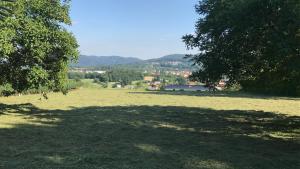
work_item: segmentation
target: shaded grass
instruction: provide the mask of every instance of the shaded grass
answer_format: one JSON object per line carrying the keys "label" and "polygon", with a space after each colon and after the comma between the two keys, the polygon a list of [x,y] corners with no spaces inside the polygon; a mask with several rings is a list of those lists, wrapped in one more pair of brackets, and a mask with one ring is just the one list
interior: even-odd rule
{"label": "shaded grass", "polygon": [[[299,105],[298,101],[284,100],[251,100],[247,98],[228,98],[184,96],[155,95],[146,93],[140,94],[131,94],[127,91],[84,89],[71,93],[67,96],[52,94],[49,101],[37,101],[37,96],[30,96],[7,98],[2,98],[0,121],[0,168],[10,169],[61,168],[110,168],[115,169],[132,168],[159,169],[163,168],[178,169],[184,168],[189,169],[217,169],[222,168],[235,169],[246,169],[250,168],[261,169],[295,169],[300,167],[300,118],[292,105]],[[280,114],[292,112],[289,116]],[[279,103],[283,104],[279,108],[275,105]],[[262,105],[260,109],[254,105]],[[249,104],[253,106],[244,107]]]}

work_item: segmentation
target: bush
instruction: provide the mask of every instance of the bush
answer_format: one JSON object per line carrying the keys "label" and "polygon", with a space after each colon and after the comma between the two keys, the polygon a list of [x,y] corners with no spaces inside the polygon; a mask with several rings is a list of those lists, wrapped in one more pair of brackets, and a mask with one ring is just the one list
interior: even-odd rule
{"label": "bush", "polygon": [[85,73],[81,72],[69,72],[68,74],[68,78],[71,79],[84,79],[85,77]]}
{"label": "bush", "polygon": [[14,94],[15,93],[11,86],[12,85],[6,84],[1,86],[0,87],[0,96],[9,96]]}
{"label": "bush", "polygon": [[66,92],[67,91],[77,89],[83,86],[83,82],[81,80],[77,81],[79,80],[69,80],[66,86],[65,87]]}
{"label": "bush", "polygon": [[98,83],[104,88],[108,88],[108,83],[104,82],[103,82]]}
{"label": "bush", "polygon": [[[78,88],[83,86],[83,82],[81,82],[81,80],[76,79],[78,80],[68,80],[68,82],[66,84],[64,90],[63,88],[64,93],[66,93],[71,90],[78,89]],[[51,92],[52,90],[47,87],[44,87],[42,86],[37,89],[29,89],[21,93],[22,94],[26,95],[31,94],[42,94]],[[10,96],[16,94],[17,94],[17,92],[13,90],[10,84],[8,84],[0,86],[0,96]],[[53,91],[56,92],[60,92],[58,91]]]}

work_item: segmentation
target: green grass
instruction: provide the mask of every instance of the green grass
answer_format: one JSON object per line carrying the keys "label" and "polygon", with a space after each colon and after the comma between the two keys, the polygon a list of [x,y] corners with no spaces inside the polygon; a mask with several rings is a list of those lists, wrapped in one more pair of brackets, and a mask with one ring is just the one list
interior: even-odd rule
{"label": "green grass", "polygon": [[173,92],[151,92],[128,90],[101,89],[94,86],[85,85],[90,88],[84,88],[70,92],[67,96],[57,93],[49,93],[49,100],[40,100],[41,95],[30,95],[18,97],[0,98],[0,169],[60,169],[64,168],[77,169],[176,169],[298,169],[300,165],[300,99],[294,98],[282,98],[258,96],[236,93],[216,93],[215,95],[207,93]]}

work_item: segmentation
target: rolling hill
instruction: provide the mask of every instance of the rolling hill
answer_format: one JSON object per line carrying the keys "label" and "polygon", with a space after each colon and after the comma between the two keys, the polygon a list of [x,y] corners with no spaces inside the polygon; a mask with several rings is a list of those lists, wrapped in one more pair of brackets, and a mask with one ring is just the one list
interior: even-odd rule
{"label": "rolling hill", "polygon": [[81,55],[79,58],[78,63],[73,63],[72,66],[75,67],[88,67],[105,66],[126,65],[154,65],[171,65],[169,66],[185,65],[190,62],[187,61],[189,60],[184,59],[185,55],[183,54],[172,54],[174,55],[169,55],[158,58],[145,60],[142,60],[138,58],[132,57],[111,56],[91,56]]}
{"label": "rolling hill", "polygon": [[187,60],[183,58],[186,56],[183,54],[171,54],[173,55],[168,55],[158,58],[154,59],[150,59],[146,61],[149,62],[170,62],[174,61],[177,62],[175,61],[187,62]]}
{"label": "rolling hill", "polygon": [[72,66],[77,67],[84,67],[103,66],[107,66],[120,65],[136,63],[142,62],[143,60],[137,58],[131,57],[112,56],[91,56],[81,55],[78,60],[78,63],[73,63]]}

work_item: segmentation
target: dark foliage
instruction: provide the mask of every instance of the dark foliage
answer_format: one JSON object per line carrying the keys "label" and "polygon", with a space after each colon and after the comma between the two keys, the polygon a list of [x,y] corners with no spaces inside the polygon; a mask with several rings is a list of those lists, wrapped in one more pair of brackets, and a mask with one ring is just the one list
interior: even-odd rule
{"label": "dark foliage", "polygon": [[[0,21],[0,70],[1,74],[0,79],[0,85],[11,84],[12,88],[17,92],[21,92],[33,89],[39,89],[41,86],[46,87],[52,90],[59,90],[64,92],[65,86],[67,81],[66,76],[68,67],[70,60],[76,60],[78,55],[77,49],[78,45],[75,38],[64,26],[67,25],[71,25],[71,20],[69,16],[70,0],[60,1],[62,0],[19,0],[14,3],[6,2],[5,5],[10,5],[10,14]],[[1,12],[5,9],[1,6],[4,2],[0,1]]]}
{"label": "dark foliage", "polygon": [[[24,95],[31,94],[45,94],[46,97],[46,93],[53,92],[59,92],[59,90],[54,90],[46,86],[42,86],[38,88],[28,89],[23,91],[19,93],[13,89],[11,85],[8,84],[0,86],[0,96],[5,96],[7,97],[12,95],[21,94],[26,94]],[[67,92],[71,90],[77,89],[83,86],[83,82],[79,79],[74,80],[72,79],[65,82],[64,88],[63,90]]]}
{"label": "dark foliage", "polygon": [[8,16],[12,13],[11,4],[12,3],[16,1],[14,0],[0,0],[0,19],[3,19]]}
{"label": "dark foliage", "polygon": [[196,25],[196,30],[194,35],[185,35],[183,39],[188,48],[196,48],[200,50],[199,54],[191,56],[194,62],[201,67],[193,76],[207,83],[215,83],[224,76],[230,79],[231,84],[240,83],[244,90],[265,93],[269,93],[283,95],[300,95],[300,37],[299,33],[300,25],[300,1],[296,0],[206,0],[201,0],[196,8],[197,13],[201,16]]}
{"label": "dark foliage", "polygon": [[131,82],[144,79],[143,78],[143,74],[141,72],[133,70],[127,69],[114,69],[110,71],[109,71],[106,73],[108,81],[111,82],[120,82],[122,86],[128,85],[132,83]]}
{"label": "dark foliage", "polygon": [[105,82],[119,82],[123,86],[131,84],[131,82],[144,79],[143,78],[143,75],[141,71],[139,71],[131,69],[116,68],[112,68],[108,70],[107,71],[107,72],[103,74],[97,73],[91,73],[73,72],[69,72],[68,75],[70,79],[96,79],[95,81],[107,83]]}

